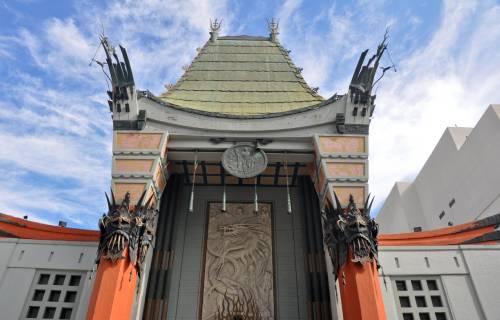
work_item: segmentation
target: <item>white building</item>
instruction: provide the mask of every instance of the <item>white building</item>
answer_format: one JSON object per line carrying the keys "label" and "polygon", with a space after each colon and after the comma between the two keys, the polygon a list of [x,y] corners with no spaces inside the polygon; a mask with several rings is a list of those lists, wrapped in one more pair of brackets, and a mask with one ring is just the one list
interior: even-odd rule
{"label": "white building", "polygon": [[427,161],[413,182],[396,182],[377,217],[382,233],[393,233],[435,229],[481,219],[500,212],[500,105],[490,105],[487,110],[474,128],[466,128],[454,127],[447,128]]}

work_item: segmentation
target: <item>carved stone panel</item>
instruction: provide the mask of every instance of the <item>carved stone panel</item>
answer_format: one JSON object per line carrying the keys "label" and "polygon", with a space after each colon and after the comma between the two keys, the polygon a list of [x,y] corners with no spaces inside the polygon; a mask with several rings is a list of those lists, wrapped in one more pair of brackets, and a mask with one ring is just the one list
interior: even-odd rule
{"label": "carved stone panel", "polygon": [[205,265],[204,274],[201,319],[205,320],[226,319],[274,319],[274,287],[273,250],[271,204],[267,203],[259,203],[259,212],[254,214],[254,203],[227,203],[226,212],[222,212],[222,203],[209,203],[208,220],[205,253]]}

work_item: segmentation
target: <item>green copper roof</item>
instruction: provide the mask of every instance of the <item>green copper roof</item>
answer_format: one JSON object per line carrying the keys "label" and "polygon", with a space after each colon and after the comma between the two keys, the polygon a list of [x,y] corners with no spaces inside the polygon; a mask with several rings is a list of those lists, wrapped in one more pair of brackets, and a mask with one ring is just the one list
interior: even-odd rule
{"label": "green copper roof", "polygon": [[225,36],[206,43],[183,75],[175,85],[159,97],[164,101],[181,107],[205,111],[237,115],[256,115],[289,111],[317,104],[324,99],[314,92],[306,83],[286,52],[279,43],[273,42],[268,38],[262,37],[238,36]]}

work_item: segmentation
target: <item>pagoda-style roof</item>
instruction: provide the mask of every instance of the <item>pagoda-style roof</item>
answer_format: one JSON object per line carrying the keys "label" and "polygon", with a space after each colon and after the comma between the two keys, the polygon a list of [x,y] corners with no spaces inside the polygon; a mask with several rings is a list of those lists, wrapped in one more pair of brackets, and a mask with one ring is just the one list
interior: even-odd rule
{"label": "pagoda-style roof", "polygon": [[322,97],[309,87],[301,75],[301,70],[294,65],[285,49],[277,41],[273,41],[268,37],[244,36],[222,36],[208,41],[199,51],[196,57],[176,84],[158,98],[164,101],[183,108],[234,115],[256,115],[291,111],[314,105],[324,101]]}

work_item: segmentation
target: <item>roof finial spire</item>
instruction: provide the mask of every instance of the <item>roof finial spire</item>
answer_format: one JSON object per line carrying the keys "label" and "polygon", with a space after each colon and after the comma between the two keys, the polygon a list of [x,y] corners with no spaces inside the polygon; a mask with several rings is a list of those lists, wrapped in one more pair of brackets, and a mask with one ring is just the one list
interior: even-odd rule
{"label": "roof finial spire", "polygon": [[268,21],[268,28],[270,32],[270,40],[274,42],[278,41],[277,40],[277,36],[279,35],[279,20],[275,20],[273,17],[271,21]]}
{"label": "roof finial spire", "polygon": [[220,29],[222,21],[222,20],[223,19],[219,20],[216,18],[213,22],[211,18],[210,21],[210,41],[214,42],[215,41],[217,40],[218,36],[218,32]]}

